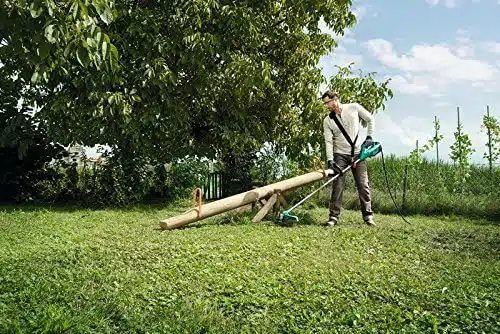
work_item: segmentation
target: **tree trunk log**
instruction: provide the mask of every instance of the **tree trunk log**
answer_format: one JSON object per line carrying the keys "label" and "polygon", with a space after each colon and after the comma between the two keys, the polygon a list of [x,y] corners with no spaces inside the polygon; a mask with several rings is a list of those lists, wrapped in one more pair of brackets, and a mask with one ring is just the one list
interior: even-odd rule
{"label": "tree trunk log", "polygon": [[175,229],[191,223],[211,217],[218,214],[226,212],[257,201],[263,198],[268,197],[279,192],[283,193],[294,189],[320,180],[324,178],[323,172],[319,170],[298,176],[282,181],[232,196],[202,205],[201,212],[198,212],[198,208],[195,208],[189,212],[160,221],[160,227],[163,229]]}

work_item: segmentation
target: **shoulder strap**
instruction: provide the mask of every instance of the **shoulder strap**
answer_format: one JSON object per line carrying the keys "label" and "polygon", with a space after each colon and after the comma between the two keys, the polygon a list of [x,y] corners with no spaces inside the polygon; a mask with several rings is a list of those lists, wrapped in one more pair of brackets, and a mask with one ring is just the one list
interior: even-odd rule
{"label": "shoulder strap", "polygon": [[338,119],[336,115],[335,111],[331,111],[333,112],[330,112],[329,117],[334,120],[336,124],[348,142],[351,146],[351,157],[355,156],[354,155],[355,143],[356,143],[358,138],[358,133],[356,136],[353,142],[351,139],[344,128],[341,123]]}

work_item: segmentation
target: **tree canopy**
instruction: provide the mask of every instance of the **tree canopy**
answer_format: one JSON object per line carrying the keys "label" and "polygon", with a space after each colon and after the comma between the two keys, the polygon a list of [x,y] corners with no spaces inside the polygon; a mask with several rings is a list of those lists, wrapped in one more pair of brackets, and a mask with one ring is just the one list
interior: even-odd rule
{"label": "tree canopy", "polygon": [[[321,128],[319,122],[324,116],[317,96],[319,87],[324,79],[317,65],[320,58],[336,47],[335,39],[320,30],[321,19],[339,36],[356,22],[349,0],[326,1],[310,0],[184,0],[180,1],[134,0],[113,1],[109,0],[31,0],[7,1],[0,5],[0,56],[2,74],[22,83],[23,103],[38,106],[37,120],[45,125],[50,136],[65,145],[75,142],[90,146],[99,144],[126,148],[160,159],[168,160],[192,154],[214,157],[223,151],[259,148],[265,142],[273,142],[295,154],[300,153],[301,140],[318,141],[310,136]],[[386,96],[388,88],[375,83],[368,98],[377,101],[366,107],[379,108]],[[336,77],[348,82],[343,71]],[[358,89],[352,83],[349,89]]]}

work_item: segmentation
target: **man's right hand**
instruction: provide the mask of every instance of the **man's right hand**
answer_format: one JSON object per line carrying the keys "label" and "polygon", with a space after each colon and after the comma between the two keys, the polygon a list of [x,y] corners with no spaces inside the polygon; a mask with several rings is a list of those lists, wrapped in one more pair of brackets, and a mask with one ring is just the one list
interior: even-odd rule
{"label": "man's right hand", "polygon": [[327,174],[330,178],[331,177],[335,176],[337,174],[342,174],[342,169],[332,160],[328,160],[327,165],[328,167]]}

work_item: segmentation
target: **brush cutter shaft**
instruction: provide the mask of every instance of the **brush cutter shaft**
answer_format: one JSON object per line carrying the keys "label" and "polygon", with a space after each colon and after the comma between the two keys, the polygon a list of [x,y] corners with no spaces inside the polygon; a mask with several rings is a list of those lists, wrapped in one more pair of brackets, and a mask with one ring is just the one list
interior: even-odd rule
{"label": "brush cutter shaft", "polygon": [[[303,203],[317,192],[332,182],[342,174],[339,173],[334,176],[330,178],[330,179],[317,189],[311,193],[303,199],[286,211],[289,212],[290,212],[297,207]],[[361,159],[357,159],[354,163],[348,166],[342,170],[342,173],[344,173],[351,169],[353,164],[357,164]]]}

